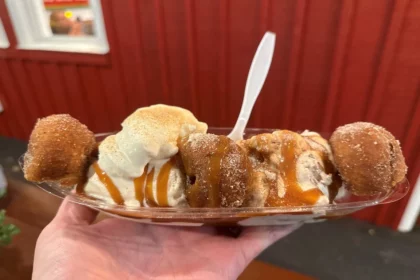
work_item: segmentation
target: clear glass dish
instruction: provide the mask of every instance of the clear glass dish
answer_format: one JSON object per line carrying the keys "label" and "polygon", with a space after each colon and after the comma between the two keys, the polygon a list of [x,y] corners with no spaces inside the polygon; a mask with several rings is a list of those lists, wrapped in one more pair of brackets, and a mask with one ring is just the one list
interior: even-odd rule
{"label": "clear glass dish", "polygon": [[[114,217],[145,223],[168,225],[198,226],[207,225],[232,226],[236,225],[245,226],[274,225],[282,225],[286,224],[319,222],[339,217],[350,214],[367,207],[394,202],[401,199],[408,193],[409,187],[408,179],[404,179],[401,183],[396,186],[391,192],[373,196],[367,196],[361,197],[352,195],[348,193],[328,205],[303,206],[295,207],[255,207],[233,208],[178,208],[156,207],[151,208],[137,207],[132,207],[121,205],[113,205],[100,200],[76,193],[72,189],[60,187],[58,184],[50,183],[35,184],[41,189],[51,194],[63,199],[68,196],[70,201],[96,209]],[[261,133],[271,133],[274,129],[251,129],[246,129],[245,139]],[[222,135],[226,135],[230,132],[231,128],[209,128],[210,133]],[[101,141],[107,136],[114,133],[102,133],[96,135],[97,141]],[[24,167],[23,155],[19,160],[20,167]],[[329,134],[320,134],[328,140]]]}

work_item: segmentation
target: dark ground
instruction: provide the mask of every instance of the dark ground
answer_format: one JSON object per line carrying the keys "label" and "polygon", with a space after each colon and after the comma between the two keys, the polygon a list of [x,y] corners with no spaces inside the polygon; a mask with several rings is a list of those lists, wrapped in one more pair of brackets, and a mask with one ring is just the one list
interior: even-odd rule
{"label": "dark ground", "polygon": [[[278,266],[321,279],[420,279],[420,228],[408,233],[399,233],[389,229],[377,227],[361,221],[347,218],[315,224],[307,224],[286,238],[278,242],[264,252],[258,259]],[[22,179],[22,173],[16,166],[16,160],[26,149],[25,142],[0,137],[0,164],[5,168],[8,178]]]}
{"label": "dark ground", "polygon": [[264,252],[258,259],[276,265],[321,279],[420,279],[420,230],[417,229],[409,233],[401,233],[385,228],[376,227],[368,223],[348,218],[345,219],[306,225],[284,239],[278,242]]}

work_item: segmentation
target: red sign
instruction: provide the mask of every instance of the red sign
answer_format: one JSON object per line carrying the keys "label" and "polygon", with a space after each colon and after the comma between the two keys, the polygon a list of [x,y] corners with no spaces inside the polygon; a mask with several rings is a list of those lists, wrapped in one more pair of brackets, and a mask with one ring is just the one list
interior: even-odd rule
{"label": "red sign", "polygon": [[81,7],[88,7],[89,5],[89,1],[87,0],[44,0],[44,6],[48,9],[70,8]]}

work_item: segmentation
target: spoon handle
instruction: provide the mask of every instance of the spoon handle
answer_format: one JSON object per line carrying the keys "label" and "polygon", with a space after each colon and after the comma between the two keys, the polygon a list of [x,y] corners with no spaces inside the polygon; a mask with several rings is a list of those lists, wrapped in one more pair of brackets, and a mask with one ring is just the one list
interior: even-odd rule
{"label": "spoon handle", "polygon": [[271,63],[274,51],[275,41],[275,34],[271,32],[266,32],[258,47],[250,68],[246,84],[244,98],[239,116],[234,128],[228,137],[234,140],[238,140],[243,139],[243,134],[256,100],[261,90],[267,76]]}

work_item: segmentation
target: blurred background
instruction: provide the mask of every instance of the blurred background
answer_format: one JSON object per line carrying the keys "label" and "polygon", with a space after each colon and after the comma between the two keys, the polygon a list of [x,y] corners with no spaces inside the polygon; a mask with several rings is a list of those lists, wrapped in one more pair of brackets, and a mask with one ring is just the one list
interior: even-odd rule
{"label": "blurred background", "polygon": [[420,169],[420,0],[322,0],[318,1],[304,0],[101,0],[0,0],[0,130],[4,168],[14,163],[13,158],[26,141],[37,118],[56,113],[69,113],[95,132],[105,132],[118,130],[123,119],[138,107],[159,103],[181,106],[190,110],[201,120],[212,126],[233,126],[240,108],[249,67],[259,42],[266,30],[277,34],[275,53],[270,71],[249,123],[250,127],[274,128],[331,132],[338,126],[357,121],[370,121],[385,127],[400,140],[409,169],[408,179],[413,187],[409,195],[397,203],[374,207],[359,212],[352,217],[394,230],[409,231],[414,227],[420,207],[420,186],[415,188]]}

